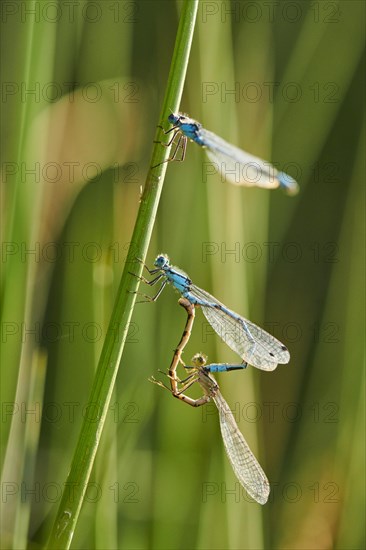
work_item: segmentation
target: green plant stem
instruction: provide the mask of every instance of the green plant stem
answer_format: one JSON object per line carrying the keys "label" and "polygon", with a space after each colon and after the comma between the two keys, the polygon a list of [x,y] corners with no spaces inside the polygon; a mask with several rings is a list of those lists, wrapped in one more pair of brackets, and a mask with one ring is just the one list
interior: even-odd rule
{"label": "green plant stem", "polygon": [[[153,150],[151,166],[157,166],[148,172],[146,181],[127,259],[122,276],[115,303],[92,389],[89,402],[93,404],[90,414],[85,416],[70,470],[48,543],[48,548],[69,548],[77,522],[104,424],[114,384],[126,339],[136,297],[134,293],[138,288],[139,280],[129,273],[132,266],[135,273],[142,274],[142,264],[134,262],[136,257],[145,259],[151,237],[163,184],[167,163],[160,164],[169,158],[170,147],[163,147],[156,143]],[[159,122],[167,119],[170,109],[177,110],[180,103],[189,57],[199,0],[185,0],[182,9],[166,92]],[[159,138],[160,130],[156,131],[156,142]],[[96,409],[99,417],[95,419]]]}

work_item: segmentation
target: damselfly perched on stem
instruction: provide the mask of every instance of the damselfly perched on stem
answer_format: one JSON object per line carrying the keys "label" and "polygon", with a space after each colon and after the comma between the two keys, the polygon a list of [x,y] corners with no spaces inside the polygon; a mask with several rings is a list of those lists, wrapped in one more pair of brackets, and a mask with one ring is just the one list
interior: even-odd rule
{"label": "damselfly perched on stem", "polygon": [[[184,161],[188,139],[205,148],[209,158],[224,179],[235,185],[251,187],[253,186],[268,189],[283,188],[288,194],[293,195],[297,194],[299,187],[295,179],[284,172],[278,171],[272,164],[253,155],[229,143],[214,133],[205,129],[199,122],[180,112],[169,114],[168,121],[173,125],[169,130],[164,130],[164,134],[172,134],[167,143],[159,142],[166,147],[174,143],[173,153],[166,162],[177,160]],[[177,157],[180,150],[181,152],[180,158]]]}
{"label": "damselfly perched on stem", "polygon": [[155,269],[149,269],[144,263],[143,265],[150,275],[157,275],[150,281],[143,277],[139,277],[143,282],[151,286],[161,281],[161,287],[153,298],[143,293],[146,301],[156,301],[165,287],[169,283],[185,298],[193,305],[201,307],[206,318],[210,324],[223,341],[247,363],[257,368],[268,371],[274,370],[278,364],[287,364],[291,358],[289,352],[285,345],[260,327],[228,308],[209,293],[195,285],[186,273],[179,268],[170,264],[170,260],[166,254],[159,254],[156,258],[154,263]]}

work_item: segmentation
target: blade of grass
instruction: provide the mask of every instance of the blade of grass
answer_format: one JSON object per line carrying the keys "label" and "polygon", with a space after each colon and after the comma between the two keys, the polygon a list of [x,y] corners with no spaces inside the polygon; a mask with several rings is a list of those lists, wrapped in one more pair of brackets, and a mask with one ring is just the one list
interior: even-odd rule
{"label": "blade of grass", "polygon": [[[90,400],[99,412],[98,420],[88,418],[86,413],[70,470],[48,544],[48,548],[69,548],[77,522],[99,442],[124,346],[136,296],[133,292],[138,290],[138,279],[129,273],[132,264],[137,274],[142,274],[142,264],[132,263],[136,257],[145,258],[150,240],[159,202],[166,170],[166,163],[160,164],[169,158],[170,148],[161,147],[157,142],[153,150],[151,166],[158,166],[149,170],[130,246],[105,341],[99,362],[95,379],[91,393]],[[177,110],[180,102],[187,68],[199,0],[186,0],[183,4],[166,92],[160,118],[165,121],[170,109]],[[156,131],[156,142],[159,138],[160,130]]]}
{"label": "blade of grass", "polygon": [[[35,474],[36,458],[39,440],[41,426],[40,419],[40,405],[43,400],[45,376],[46,372],[47,356],[45,350],[39,348],[34,351],[31,368],[29,392],[27,409],[35,414],[26,415],[24,435],[24,460],[22,466],[22,485],[25,487],[33,487],[35,484]],[[13,543],[12,547],[22,549],[27,548],[27,537],[31,512],[30,500],[20,498],[17,502]]]}

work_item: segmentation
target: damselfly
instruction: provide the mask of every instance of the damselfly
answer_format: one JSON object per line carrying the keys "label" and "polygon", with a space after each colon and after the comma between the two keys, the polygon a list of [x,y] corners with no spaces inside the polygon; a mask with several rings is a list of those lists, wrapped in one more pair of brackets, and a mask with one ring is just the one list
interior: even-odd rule
{"label": "damselfly", "polygon": [[157,274],[155,278],[150,281],[143,277],[139,278],[151,286],[162,280],[161,287],[154,297],[143,294],[147,301],[156,301],[165,287],[169,283],[185,298],[193,305],[200,306],[207,320],[223,341],[246,362],[262,370],[271,371],[275,369],[278,363],[285,364],[289,362],[290,356],[288,349],[279,341],[267,332],[248,320],[228,308],[209,293],[193,284],[188,275],[177,267],[171,265],[168,256],[164,254],[159,254],[154,263],[155,269],[150,269],[144,264],[147,271],[152,275]]}
{"label": "damselfly", "polygon": [[[216,168],[221,173],[222,177],[231,183],[243,186],[253,186],[270,189],[281,187],[289,194],[293,195],[297,193],[299,189],[298,183],[289,175],[276,169],[272,164],[240,149],[226,141],[212,132],[205,129],[200,123],[184,114],[179,112],[169,114],[168,121],[173,125],[168,131],[163,129],[165,134],[173,134],[167,143],[159,142],[168,147],[174,142],[173,154],[166,162],[176,160],[183,161],[186,153],[187,140],[190,139],[206,149],[207,155]],[[181,155],[178,159],[178,150],[181,150]],[[174,141],[177,136],[177,142]]]}

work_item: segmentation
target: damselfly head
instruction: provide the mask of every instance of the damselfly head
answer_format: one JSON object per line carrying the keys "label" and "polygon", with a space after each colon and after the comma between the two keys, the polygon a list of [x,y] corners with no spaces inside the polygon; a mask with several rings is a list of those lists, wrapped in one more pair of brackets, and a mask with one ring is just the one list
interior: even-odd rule
{"label": "damselfly head", "polygon": [[169,115],[168,120],[171,124],[175,125],[181,120],[181,116],[183,116],[179,113],[173,113],[173,112]]}
{"label": "damselfly head", "polygon": [[187,115],[179,112],[177,113],[171,113],[168,118],[169,122],[176,128],[179,128],[184,135],[191,140],[195,140],[196,134],[202,127],[202,125],[194,119],[191,118]]}
{"label": "damselfly head", "polygon": [[169,266],[169,259],[167,255],[165,254],[159,254],[156,258],[154,262],[154,266],[158,268],[162,269],[168,266]]}
{"label": "damselfly head", "polygon": [[201,353],[196,353],[192,358],[192,363],[197,367],[202,367],[207,363],[207,359],[208,359],[206,355],[200,352]]}
{"label": "damselfly head", "polygon": [[193,124],[197,125],[198,123],[187,115],[183,113],[180,112],[174,113],[173,112],[169,115],[168,120],[171,124],[179,126],[186,124]]}

